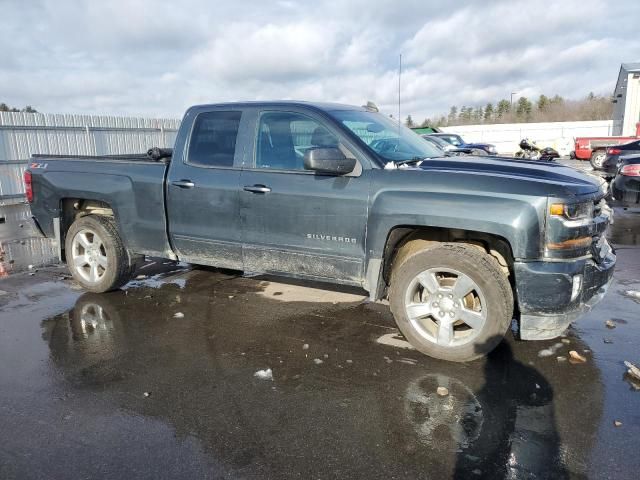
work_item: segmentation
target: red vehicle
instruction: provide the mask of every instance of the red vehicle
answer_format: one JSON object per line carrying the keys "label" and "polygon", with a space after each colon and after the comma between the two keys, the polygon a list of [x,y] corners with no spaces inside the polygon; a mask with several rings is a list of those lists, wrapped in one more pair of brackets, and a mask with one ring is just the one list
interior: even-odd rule
{"label": "red vehicle", "polygon": [[636,124],[636,136],[630,136],[584,137],[575,137],[574,158],[582,160],[590,160],[594,167],[602,164],[606,156],[606,151],[607,147],[615,146],[637,140],[640,136],[640,122]]}

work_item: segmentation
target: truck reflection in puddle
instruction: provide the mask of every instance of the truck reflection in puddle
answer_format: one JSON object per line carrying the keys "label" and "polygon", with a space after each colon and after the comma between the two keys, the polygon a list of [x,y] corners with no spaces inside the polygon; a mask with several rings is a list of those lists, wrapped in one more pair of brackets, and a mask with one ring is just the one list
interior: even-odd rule
{"label": "truck reflection in puddle", "polygon": [[[454,378],[439,374],[428,374],[418,378],[409,384],[405,394],[405,414],[408,420],[413,427],[421,443],[431,448],[441,448],[447,446],[449,450],[466,449],[476,441],[480,435],[484,421],[484,417],[481,405],[474,394],[461,382]],[[448,394],[442,396],[437,393],[438,386],[447,388]]]}
{"label": "truck reflection in puddle", "polygon": [[[241,477],[249,473],[272,478],[325,475],[350,477],[509,478],[567,478],[567,472],[585,474],[601,411],[601,386],[594,365],[574,366],[536,357],[543,344],[505,342],[486,359],[464,365],[435,361],[416,352],[375,343],[384,332],[379,325],[362,324],[362,319],[378,315],[380,325],[393,320],[374,304],[345,306],[297,301],[292,306],[261,295],[265,282],[193,271],[183,285],[165,284],[157,288],[142,287],[106,294],[83,294],[71,311],[42,324],[61,385],[112,406],[114,415],[123,410],[163,421],[174,428],[178,438],[197,437],[210,457]],[[268,367],[273,369],[273,382],[254,379],[254,372]],[[448,395],[438,396],[437,386],[447,387]],[[184,318],[172,318],[176,311],[184,312]],[[572,348],[579,348],[579,339],[572,339]],[[324,359],[320,366],[313,363],[314,357]],[[146,400],[141,396],[146,390],[152,393]],[[415,364],[400,361],[406,358],[415,359]],[[581,435],[571,434],[578,427]]]}

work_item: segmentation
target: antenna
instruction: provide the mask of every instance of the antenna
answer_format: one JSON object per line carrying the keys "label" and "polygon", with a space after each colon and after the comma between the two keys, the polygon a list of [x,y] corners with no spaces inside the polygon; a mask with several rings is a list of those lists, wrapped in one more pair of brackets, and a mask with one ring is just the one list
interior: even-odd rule
{"label": "antenna", "polygon": [[401,85],[402,63],[402,54],[400,54],[399,57],[399,61],[398,82],[398,121],[399,127],[400,129],[401,121]]}

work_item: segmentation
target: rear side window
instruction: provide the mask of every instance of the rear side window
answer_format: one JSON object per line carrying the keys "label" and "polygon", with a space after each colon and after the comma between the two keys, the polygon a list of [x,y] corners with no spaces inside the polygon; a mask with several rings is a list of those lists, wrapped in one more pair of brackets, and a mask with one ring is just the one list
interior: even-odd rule
{"label": "rear side window", "polygon": [[242,112],[238,111],[213,111],[199,114],[195,121],[188,151],[188,163],[198,166],[213,167],[232,167],[233,165],[238,131]]}

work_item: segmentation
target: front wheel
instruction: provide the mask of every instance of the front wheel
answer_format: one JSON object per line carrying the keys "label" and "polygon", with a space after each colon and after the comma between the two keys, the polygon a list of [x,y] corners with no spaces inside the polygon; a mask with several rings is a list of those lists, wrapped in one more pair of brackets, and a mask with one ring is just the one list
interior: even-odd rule
{"label": "front wheel", "polygon": [[507,277],[495,258],[470,245],[460,244],[439,244],[435,247],[418,240],[407,244],[399,253],[393,266],[389,298],[391,309],[400,331],[415,348],[428,356],[451,361],[468,361],[484,356],[499,344],[509,327],[513,312],[513,294]]}
{"label": "front wheel", "polygon": [[88,215],[79,218],[72,224],[67,233],[65,244],[65,252],[67,264],[74,279],[80,283],[83,288],[93,292],[100,293],[116,289],[125,284],[130,280],[134,267],[134,263],[130,258],[119,235],[114,219],[110,217],[94,215]]}

